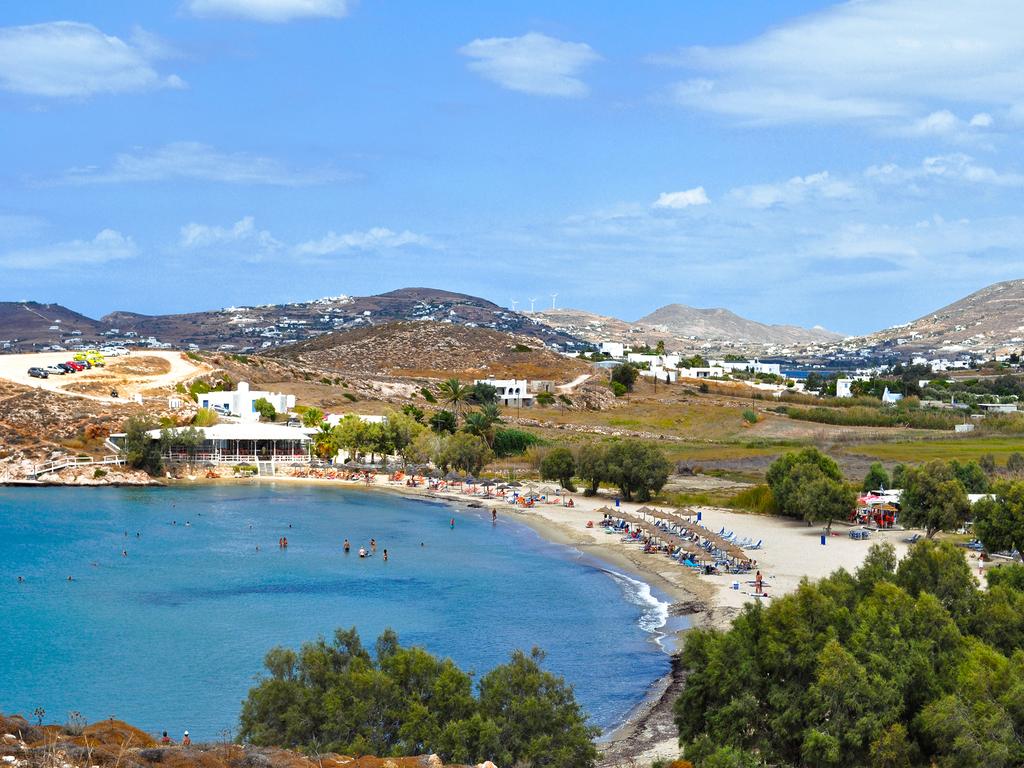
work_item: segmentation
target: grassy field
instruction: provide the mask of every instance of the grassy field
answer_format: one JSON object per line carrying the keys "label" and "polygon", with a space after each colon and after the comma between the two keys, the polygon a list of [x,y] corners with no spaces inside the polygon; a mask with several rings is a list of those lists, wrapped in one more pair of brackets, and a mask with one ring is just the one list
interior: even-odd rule
{"label": "grassy field", "polygon": [[986,454],[992,454],[999,464],[1005,464],[1006,458],[1014,452],[1024,453],[1024,438],[1008,437],[983,437],[981,438],[956,438],[937,440],[923,440],[900,442],[880,442],[849,445],[841,449],[845,453],[865,455],[887,461],[908,462],[920,462],[935,459],[949,460],[954,459],[964,460],[977,459]]}

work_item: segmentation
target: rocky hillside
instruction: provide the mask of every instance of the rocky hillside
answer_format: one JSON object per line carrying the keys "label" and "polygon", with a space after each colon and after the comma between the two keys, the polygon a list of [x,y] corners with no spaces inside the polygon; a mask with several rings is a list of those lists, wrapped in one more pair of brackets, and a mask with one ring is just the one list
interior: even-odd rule
{"label": "rocky hillside", "polygon": [[0,303],[0,346],[6,341],[5,351],[32,351],[55,343],[67,348],[82,343],[116,342],[130,344],[151,338],[178,348],[193,344],[200,348],[245,352],[261,351],[335,331],[369,327],[399,321],[424,320],[449,325],[486,328],[528,336],[553,347],[573,349],[580,345],[578,339],[524,315],[477,297],[429,288],[409,288],[367,297],[336,296],[298,303],[237,307],[178,314],[145,315],[117,310],[96,321],[58,305],[12,302]]}
{"label": "rocky hillside", "polygon": [[[199,744],[188,746],[160,746],[150,735],[119,720],[111,719],[83,727],[37,726],[18,716],[8,717],[0,716],[0,764],[6,768],[446,768],[436,755],[400,758],[352,757],[329,753],[307,756],[291,750],[236,745],[228,743]],[[477,768],[496,768],[488,761]],[[472,768],[449,764],[447,768]]]}
{"label": "rocky hillside", "polygon": [[940,355],[950,357],[966,353],[987,356],[1004,352],[1020,351],[1024,346],[1024,279],[993,284],[916,320],[869,335],[848,340],[843,344],[844,348],[855,347],[861,349],[885,350],[906,355],[915,353]]}
{"label": "rocky hillside", "polygon": [[726,341],[737,343],[749,342],[785,346],[793,346],[827,342],[839,340],[842,335],[817,327],[809,329],[791,325],[770,325],[743,318],[729,310],[720,308],[696,308],[681,304],[669,304],[636,321],[638,324],[647,325],[677,336]]}
{"label": "rocky hillside", "polygon": [[535,338],[488,329],[425,321],[403,322],[333,333],[276,350],[276,356],[319,370],[369,376],[386,375],[406,377],[445,378],[453,376],[465,379],[493,376],[566,381],[589,371],[589,366],[578,360],[550,351]]}

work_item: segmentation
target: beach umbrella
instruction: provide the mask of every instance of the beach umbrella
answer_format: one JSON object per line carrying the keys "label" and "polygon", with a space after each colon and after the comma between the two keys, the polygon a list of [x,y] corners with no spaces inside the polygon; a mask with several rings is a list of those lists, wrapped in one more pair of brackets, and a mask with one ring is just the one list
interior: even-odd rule
{"label": "beach umbrella", "polygon": [[439,479],[443,476],[439,469],[434,469],[429,472],[429,477],[433,479]]}
{"label": "beach umbrella", "polygon": [[470,484],[476,484],[477,480],[471,475],[473,474],[467,474],[464,480],[465,483]]}
{"label": "beach umbrella", "polygon": [[446,480],[454,482],[461,482],[462,480],[461,476],[456,472],[452,469],[445,477]]}
{"label": "beach umbrella", "polygon": [[482,486],[487,487],[493,487],[497,484],[492,480],[488,479],[486,479],[480,483]]}
{"label": "beach umbrella", "polygon": [[521,483],[517,481],[512,481],[507,484],[508,487],[517,488],[522,487],[522,483]]}
{"label": "beach umbrella", "polygon": [[544,486],[539,489],[540,494],[549,495],[555,493],[555,489],[549,486]]}

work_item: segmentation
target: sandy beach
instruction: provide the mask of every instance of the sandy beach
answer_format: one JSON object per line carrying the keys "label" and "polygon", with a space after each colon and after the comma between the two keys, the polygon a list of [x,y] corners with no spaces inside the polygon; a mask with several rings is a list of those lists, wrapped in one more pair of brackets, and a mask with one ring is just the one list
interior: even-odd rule
{"label": "sandy beach", "polygon": [[[529,526],[550,541],[567,546],[648,584],[672,600],[671,614],[688,616],[691,625],[726,628],[745,603],[773,598],[753,595],[752,576],[700,575],[660,554],[645,554],[638,545],[622,542],[619,536],[606,534],[600,524],[600,507],[614,506],[614,493],[604,492],[593,498],[571,493],[573,507],[557,503],[540,503],[528,509],[510,504],[502,498],[464,494],[457,490],[433,491],[422,485],[414,487],[389,481],[387,475],[377,474],[372,482],[278,476],[257,482],[329,484],[369,492],[389,492],[446,502],[460,507],[481,505]],[[810,526],[804,522],[711,507],[696,507],[686,510],[691,513],[701,512],[701,523],[714,532],[723,527],[753,541],[763,540],[762,548],[749,553],[764,576],[764,592],[773,597],[794,591],[802,579],[819,579],[842,567],[852,572],[859,566],[873,541],[892,542],[899,558],[907,554],[906,531],[874,531],[868,541],[850,539],[848,525],[836,524],[823,547],[821,543],[822,526]],[[679,749],[670,706],[683,682],[674,666],[673,673],[654,683],[647,698],[603,744],[602,768],[648,764],[654,760],[678,757]],[[633,514],[643,506],[671,512],[669,507],[620,501],[620,511]],[[587,529],[588,520],[596,525]]]}

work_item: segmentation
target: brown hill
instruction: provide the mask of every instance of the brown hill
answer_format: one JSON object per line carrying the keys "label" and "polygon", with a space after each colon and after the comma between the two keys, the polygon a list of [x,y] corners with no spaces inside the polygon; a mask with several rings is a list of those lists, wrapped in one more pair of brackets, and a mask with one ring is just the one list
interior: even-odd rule
{"label": "brown hill", "polygon": [[749,320],[723,308],[696,308],[681,304],[669,304],[636,321],[637,323],[658,328],[678,336],[735,342],[749,342],[787,346],[837,341],[842,335],[820,328],[807,328],[791,325],[772,325]]}
{"label": "brown hill", "polygon": [[568,380],[590,369],[584,362],[549,351],[536,338],[506,333],[490,329],[437,322],[424,321],[396,323],[328,334],[276,350],[276,355],[317,369],[375,376],[383,375],[440,378],[454,376],[465,379],[493,376],[549,380]]}
{"label": "brown hill", "polygon": [[843,346],[872,347],[883,347],[900,352],[936,353],[950,355],[966,353],[985,355],[1007,351],[1018,351],[1024,348],[1024,280],[1014,280],[993,284],[916,320],[849,341]]}
{"label": "brown hill", "polygon": [[58,304],[44,304],[36,302],[0,302],[0,350],[10,343],[10,349],[24,349],[70,341],[79,337],[95,338],[100,329],[99,324],[94,320]]}

